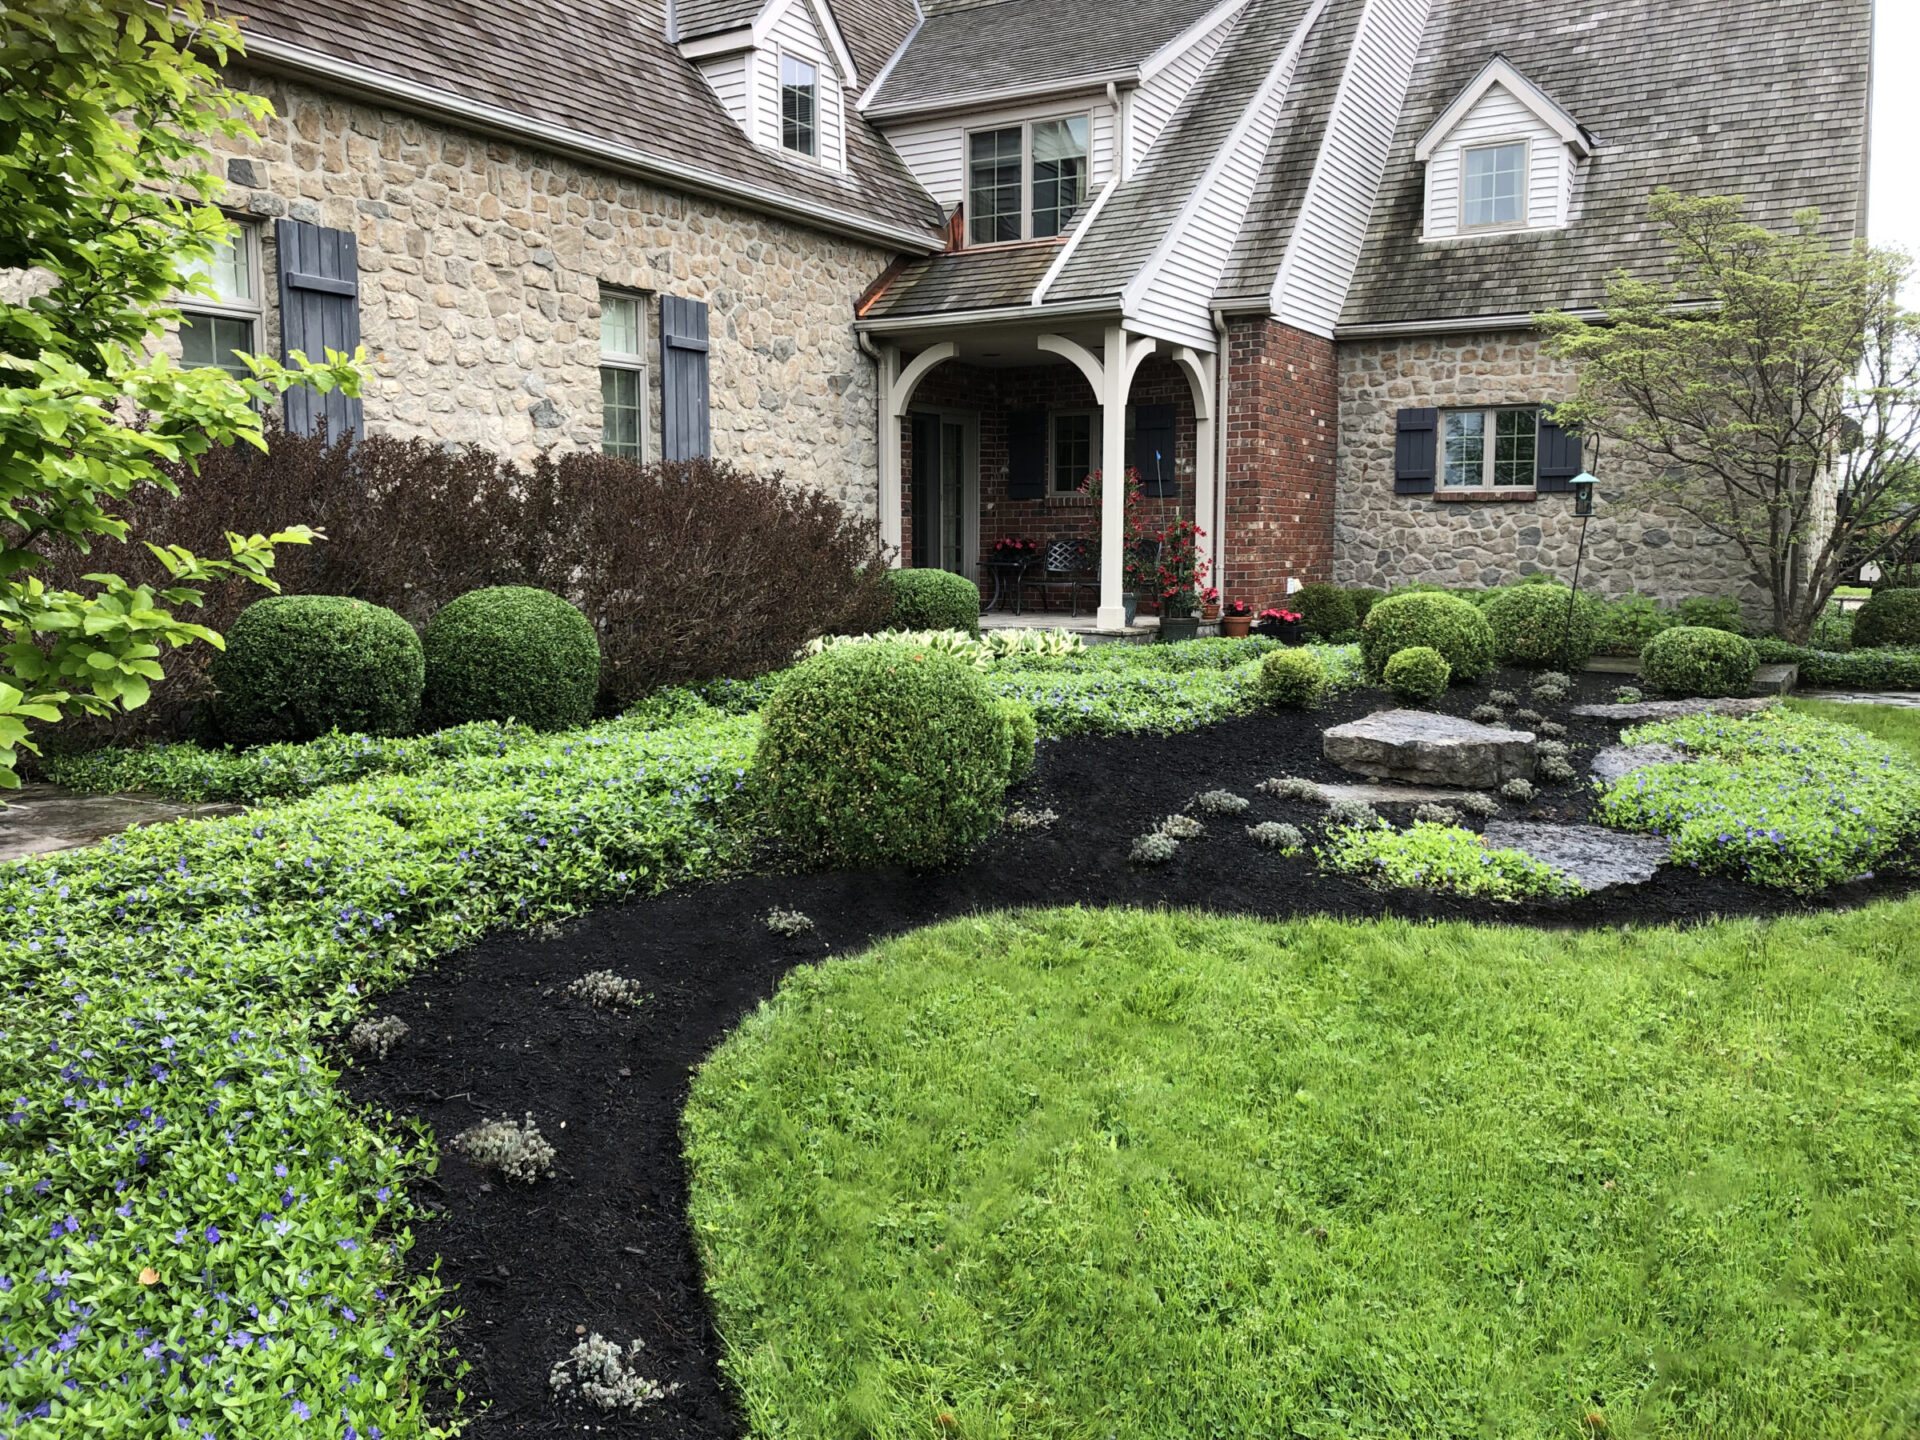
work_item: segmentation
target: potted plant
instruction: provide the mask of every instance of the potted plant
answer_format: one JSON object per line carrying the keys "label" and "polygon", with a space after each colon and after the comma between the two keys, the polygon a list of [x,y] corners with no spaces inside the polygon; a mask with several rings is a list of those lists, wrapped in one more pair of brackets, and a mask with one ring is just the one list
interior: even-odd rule
{"label": "potted plant", "polygon": [[1002,537],[994,541],[992,548],[992,557],[997,562],[1022,565],[1030,562],[1038,556],[1040,548],[1039,541],[1023,537]]}
{"label": "potted plant", "polygon": [[1160,638],[1168,643],[1197,637],[1199,620],[1196,612],[1201,602],[1201,591],[1211,564],[1200,557],[1198,543],[1204,532],[1193,521],[1175,521],[1159,533],[1160,555],[1157,569],[1161,618]]}
{"label": "potted plant", "polygon": [[1255,633],[1293,645],[1301,644],[1301,613],[1276,607],[1270,607],[1261,611],[1253,627]]}
{"label": "potted plant", "polygon": [[1221,634],[1228,638],[1243,638],[1249,635],[1253,617],[1251,605],[1243,600],[1231,600],[1225,606],[1221,615]]}
{"label": "potted plant", "polygon": [[1217,621],[1220,617],[1219,592],[1218,588],[1209,586],[1201,592],[1201,604],[1200,616],[1203,622]]}

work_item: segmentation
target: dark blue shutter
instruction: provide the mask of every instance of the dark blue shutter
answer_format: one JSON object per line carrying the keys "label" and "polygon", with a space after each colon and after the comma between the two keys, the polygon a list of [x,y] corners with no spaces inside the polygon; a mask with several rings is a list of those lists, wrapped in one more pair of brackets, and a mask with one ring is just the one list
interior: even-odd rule
{"label": "dark blue shutter", "polygon": [[1042,499],[1046,493],[1047,461],[1046,447],[1047,427],[1046,412],[1036,411],[1011,411],[1008,420],[1008,489],[1010,498],[1027,500]]}
{"label": "dark blue shutter", "polygon": [[703,302],[675,296],[661,297],[663,440],[664,458],[672,462],[711,456],[710,421],[708,306]]}
{"label": "dark blue shutter", "polygon": [[1539,422],[1537,461],[1537,490],[1542,493],[1564,493],[1569,492],[1571,479],[1582,472],[1582,438],[1577,430],[1556,425],[1543,411]]}
{"label": "dark blue shutter", "polygon": [[1142,494],[1149,497],[1175,497],[1179,493],[1175,471],[1175,406],[1168,404],[1135,405],[1126,464],[1137,472],[1142,483]]}
{"label": "dark blue shutter", "polygon": [[1396,425],[1395,494],[1429,494],[1435,491],[1439,410],[1432,408],[1405,408],[1398,411]]}
{"label": "dark blue shutter", "polygon": [[[297,350],[316,363],[324,362],[328,349],[350,356],[360,344],[359,294],[356,238],[351,232],[280,218],[275,226],[283,362],[288,362]],[[325,395],[301,385],[288,390],[284,397],[286,426],[295,433],[312,433],[323,424],[332,438],[362,432],[364,423],[362,402],[335,391]]]}

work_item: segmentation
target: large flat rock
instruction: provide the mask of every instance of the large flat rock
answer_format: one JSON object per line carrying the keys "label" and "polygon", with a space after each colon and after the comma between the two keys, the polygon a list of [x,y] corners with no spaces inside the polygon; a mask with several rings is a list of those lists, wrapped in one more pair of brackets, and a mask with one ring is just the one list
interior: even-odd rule
{"label": "large flat rock", "polygon": [[1595,753],[1590,762],[1590,771],[1595,778],[1610,785],[1639,769],[1658,764],[1686,763],[1691,757],[1684,751],[1662,742],[1628,746],[1609,746]]}
{"label": "large flat rock", "polygon": [[1668,719],[1699,714],[1714,714],[1736,717],[1751,715],[1776,703],[1774,695],[1750,698],[1690,699],[1644,701],[1625,704],[1613,703],[1585,704],[1574,706],[1571,713],[1578,717],[1625,721]]}
{"label": "large flat rock", "polygon": [[11,860],[87,846],[132,828],[175,821],[241,813],[241,805],[175,802],[157,796],[134,794],[82,794],[46,784],[28,784],[13,793],[0,813],[0,860]]}
{"label": "large flat rock", "polygon": [[1481,792],[1471,790],[1379,783],[1331,783],[1320,784],[1320,788],[1328,804],[1343,800],[1358,801],[1374,805],[1403,805],[1440,804],[1461,801]]}
{"label": "large flat rock", "polygon": [[1420,785],[1490,789],[1514,778],[1531,778],[1536,765],[1536,740],[1532,732],[1485,725],[1430,711],[1400,709],[1380,712],[1323,732],[1323,754],[1329,761],[1357,774]]}
{"label": "large flat rock", "polygon": [[1484,828],[1483,837],[1491,847],[1519,850],[1564,872],[1585,890],[1595,891],[1615,886],[1645,884],[1670,857],[1669,841],[1660,837],[1628,834],[1595,826],[1495,819]]}

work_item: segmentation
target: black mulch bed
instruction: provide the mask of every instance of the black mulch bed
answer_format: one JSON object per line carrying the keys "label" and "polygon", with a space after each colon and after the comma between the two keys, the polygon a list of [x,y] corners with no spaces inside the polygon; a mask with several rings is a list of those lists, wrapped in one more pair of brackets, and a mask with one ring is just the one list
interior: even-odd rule
{"label": "black mulch bed", "polygon": [[[686,1187],[676,1131],[692,1068],[793,965],[860,950],[874,939],[973,911],[1068,904],[1196,907],[1270,917],[1310,914],[1459,918],[1576,927],[1772,914],[1855,904],[1904,891],[1909,882],[1892,876],[1827,892],[1819,903],[1669,869],[1645,886],[1564,902],[1498,906],[1405,892],[1383,893],[1255,848],[1241,828],[1264,818],[1308,824],[1318,807],[1273,802],[1252,788],[1274,774],[1352,781],[1319,758],[1319,729],[1393,703],[1375,691],[1343,695],[1311,718],[1261,714],[1170,737],[1065,740],[1043,744],[1036,774],[1017,802],[1059,814],[1045,830],[1000,836],[966,867],[925,876],[893,872],[759,875],[599,911],[550,933],[502,935],[439,964],[384,1000],[412,1032],[385,1063],[350,1065],[345,1084],[359,1102],[428,1122],[443,1141],[440,1170],[415,1188],[436,1218],[421,1231],[412,1262],[439,1268],[462,1315],[448,1331],[470,1368],[462,1381],[472,1437],[577,1431],[618,1436],[723,1437],[742,1433],[716,1366],[719,1349],[685,1221]],[[679,1389],[634,1417],[559,1409],[548,1400],[547,1370],[574,1345],[579,1328],[646,1345],[643,1374]],[[481,1173],[443,1143],[479,1120],[532,1113],[558,1153],[558,1178],[527,1190]],[[1139,871],[1125,860],[1132,839],[1206,788],[1230,788],[1255,802],[1244,818],[1215,820],[1166,867]],[[1617,724],[1572,718],[1561,705],[1546,712],[1567,724],[1581,780],[1548,788],[1520,814],[1582,820],[1592,805],[1584,765],[1593,748],[1614,742]],[[638,980],[652,998],[637,1014],[608,1014],[561,998],[564,984],[596,968]],[[804,912],[818,929],[799,940],[776,937],[764,922],[773,907]],[[1618,678],[1582,675],[1570,704],[1606,698]],[[1463,714],[1488,695],[1487,684],[1451,694],[1445,707]],[[1523,693],[1523,676],[1495,679]]]}

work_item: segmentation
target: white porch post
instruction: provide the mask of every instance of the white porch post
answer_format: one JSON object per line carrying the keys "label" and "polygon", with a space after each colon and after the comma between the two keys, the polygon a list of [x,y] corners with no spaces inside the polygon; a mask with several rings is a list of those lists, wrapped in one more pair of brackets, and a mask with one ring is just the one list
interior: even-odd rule
{"label": "white porch post", "polygon": [[1220,585],[1219,563],[1220,549],[1219,524],[1221,520],[1218,487],[1216,482],[1215,399],[1216,357],[1181,348],[1175,352],[1174,359],[1189,381],[1196,417],[1194,486],[1195,522],[1204,533],[1199,552],[1213,566],[1210,583]]}
{"label": "white porch post", "polygon": [[891,564],[897,568],[902,562],[902,416],[895,406],[894,396],[899,374],[899,351],[897,345],[888,344],[881,346],[878,364],[879,415],[878,500],[881,540],[891,553]]}
{"label": "white porch post", "polygon": [[1100,592],[1095,624],[1102,630],[1120,630],[1125,628],[1124,590],[1125,413],[1131,370],[1127,362],[1127,334],[1121,326],[1111,326],[1106,331],[1103,370],[1104,386],[1100,394],[1102,434],[1102,507],[1100,533]]}

